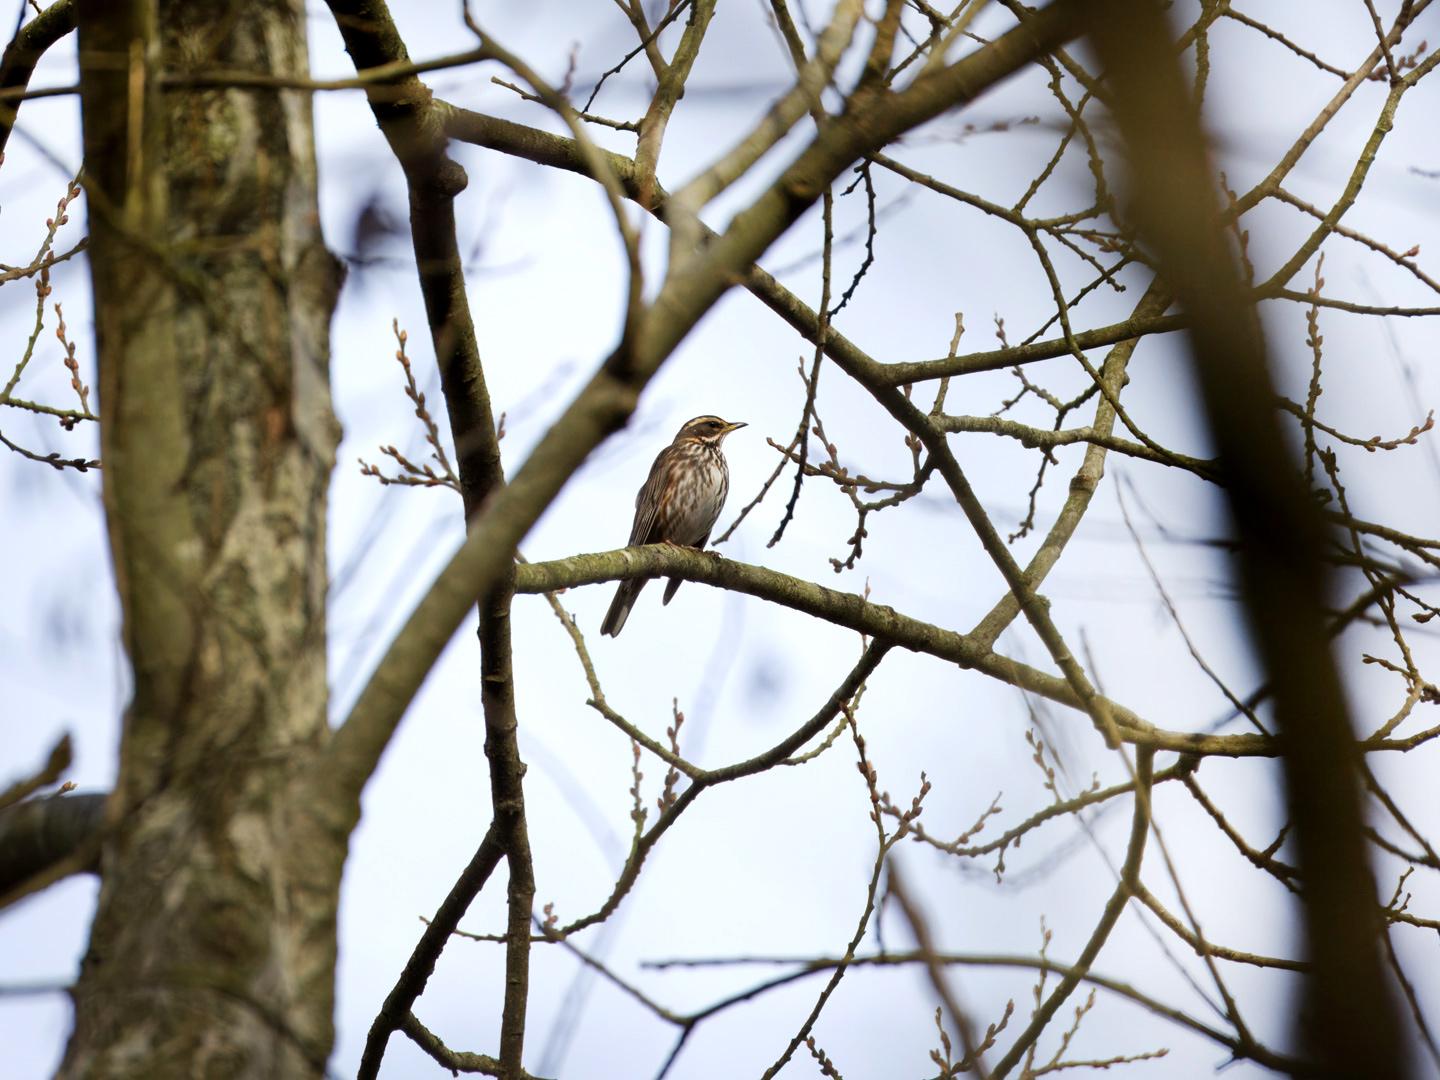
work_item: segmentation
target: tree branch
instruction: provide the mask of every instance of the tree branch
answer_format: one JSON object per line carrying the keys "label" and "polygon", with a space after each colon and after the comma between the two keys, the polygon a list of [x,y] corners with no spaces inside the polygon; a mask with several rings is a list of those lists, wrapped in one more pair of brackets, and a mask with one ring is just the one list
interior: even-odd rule
{"label": "tree branch", "polygon": [[417,944],[398,979],[371,1025],[357,1074],[358,1080],[375,1080],[390,1034],[405,1025],[415,1001],[423,991],[441,952],[474,898],[478,895],[505,851],[496,824],[492,822],[470,862],[450,890]]}
{"label": "tree branch", "polygon": [[1357,779],[1358,754],[1325,630],[1328,577],[1322,559],[1327,531],[1283,438],[1272,403],[1276,399],[1258,319],[1223,232],[1203,136],[1174,53],[1164,16],[1151,1],[1102,0],[1090,6],[1089,33],[1114,85],[1114,108],[1132,174],[1136,221],[1158,256],[1160,272],[1191,319],[1193,358],[1239,537],[1239,579],[1251,633],[1271,681],[1304,898],[1308,960],[1313,966],[1296,1019],[1304,1040],[1331,1075],[1402,1076],[1409,1072],[1391,988],[1379,962],[1378,937],[1381,927],[1363,834]]}
{"label": "tree branch", "polygon": [[[371,93],[371,107],[405,173],[410,204],[411,232],[421,287],[455,447],[467,522],[473,522],[486,500],[505,486],[498,434],[469,306],[453,202],[467,182],[464,170],[448,156],[442,124],[429,95],[417,77],[411,75],[415,97],[393,101]],[[511,577],[503,572],[480,598],[481,690],[494,819],[484,842],[447,901],[456,921],[489,875],[477,869],[497,844],[506,855],[508,920],[505,989],[499,1045],[503,1076],[520,1076],[528,998],[529,934],[535,886],[525,813],[523,778],[526,768],[519,751],[510,629]],[[357,68],[408,63],[408,54],[382,0],[331,0],[331,7]],[[449,933],[434,934],[431,925],[372,1028],[366,1055],[377,1072],[387,1037],[423,987],[423,976],[416,985],[412,964],[428,975]]]}
{"label": "tree branch", "polygon": [[[463,1072],[498,1077],[506,1076],[499,1061],[488,1055],[450,1049],[411,1013],[407,1013],[401,1020],[400,1029],[423,1051],[435,1061],[453,1074]],[[518,1075],[518,1080],[539,1080],[523,1070]]]}
{"label": "tree branch", "polygon": [[1016,366],[1071,355],[1075,345],[1084,350],[1108,346],[1155,334],[1169,333],[1186,328],[1186,320],[1183,314],[1134,316],[1122,322],[1075,333],[1072,344],[1063,337],[1029,344],[925,361],[887,363],[882,366],[888,381],[895,386],[949,376],[959,376],[978,372],[1004,370]]}
{"label": "tree branch", "polygon": [[1119,881],[1085,947],[1071,969],[1062,976],[1060,982],[1043,1003],[1037,1007],[1029,1024],[995,1066],[992,1075],[996,1080],[1002,1080],[1018,1062],[1025,1051],[1039,1036],[1055,1013],[1089,971],[1128,901],[1139,886],[1139,874],[1150,826],[1150,785],[1154,752],[1141,748],[1136,757],[1137,783],[1129,842]]}
{"label": "tree branch", "polygon": [[[892,644],[947,660],[1069,707],[1084,708],[1067,681],[997,653],[973,636],[934,626],[857,595],[834,590],[761,567],[671,545],[649,545],[518,566],[515,587],[520,593],[541,593],[588,584],[643,577],[677,577],[761,598]],[[1117,702],[1101,699],[1118,726],[1122,740],[1151,748],[1227,756],[1274,756],[1278,752],[1269,738],[1248,734],[1217,736],[1160,730]]]}
{"label": "tree branch", "polygon": [[[78,0],[56,0],[21,28],[0,56],[0,91],[22,89],[27,86],[37,64],[45,52],[65,36],[76,29],[78,17]],[[3,153],[15,123],[20,102],[0,99],[0,155]]]}
{"label": "tree branch", "polygon": [[65,869],[65,874],[98,870],[98,840],[104,820],[106,794],[83,794],[34,799],[9,807],[0,813],[0,907],[31,890],[26,887],[37,875],[85,852],[84,860]]}

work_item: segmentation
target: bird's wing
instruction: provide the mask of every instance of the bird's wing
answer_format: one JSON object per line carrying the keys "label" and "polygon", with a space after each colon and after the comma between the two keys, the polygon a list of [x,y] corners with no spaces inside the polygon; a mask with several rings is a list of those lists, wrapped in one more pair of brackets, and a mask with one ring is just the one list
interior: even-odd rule
{"label": "bird's wing", "polygon": [[637,494],[635,516],[629,541],[629,546],[658,542],[659,536],[651,536],[655,528],[662,498],[666,488],[666,480],[672,461],[671,447],[666,447],[656,458],[645,483]]}

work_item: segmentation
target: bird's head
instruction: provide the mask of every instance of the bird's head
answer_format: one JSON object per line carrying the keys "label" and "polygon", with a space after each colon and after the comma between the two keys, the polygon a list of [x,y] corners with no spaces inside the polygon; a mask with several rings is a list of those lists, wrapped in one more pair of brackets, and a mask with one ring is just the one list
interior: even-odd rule
{"label": "bird's head", "polygon": [[696,441],[719,446],[729,433],[747,425],[743,422],[730,422],[713,415],[702,415],[687,421],[678,432],[675,441]]}

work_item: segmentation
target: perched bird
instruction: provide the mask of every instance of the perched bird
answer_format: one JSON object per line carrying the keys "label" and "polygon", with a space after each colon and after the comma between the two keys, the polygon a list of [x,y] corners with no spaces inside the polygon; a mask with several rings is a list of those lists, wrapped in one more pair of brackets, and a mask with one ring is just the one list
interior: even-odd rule
{"label": "perched bird", "polygon": [[[685,422],[671,444],[656,457],[646,481],[637,495],[635,515],[628,545],[667,543],[699,549],[705,546],[728,494],[728,467],[720,447],[727,434],[747,424],[727,421],[712,415],[702,415]],[[635,601],[649,579],[639,578],[621,582],[600,629],[603,635],[618,636]],[[679,577],[671,577],[662,600],[667,605],[681,584]]]}

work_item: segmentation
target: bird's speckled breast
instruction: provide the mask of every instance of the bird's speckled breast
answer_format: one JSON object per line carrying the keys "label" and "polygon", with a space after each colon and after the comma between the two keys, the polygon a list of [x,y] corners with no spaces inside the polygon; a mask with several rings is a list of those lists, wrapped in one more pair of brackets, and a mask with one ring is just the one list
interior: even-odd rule
{"label": "bird's speckled breast", "polygon": [[673,482],[666,486],[666,498],[659,511],[661,519],[661,535],[672,542],[688,546],[697,546],[709,535],[721,511],[728,493],[728,470],[726,462],[718,447],[700,440],[695,440],[680,447],[671,466]]}

